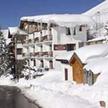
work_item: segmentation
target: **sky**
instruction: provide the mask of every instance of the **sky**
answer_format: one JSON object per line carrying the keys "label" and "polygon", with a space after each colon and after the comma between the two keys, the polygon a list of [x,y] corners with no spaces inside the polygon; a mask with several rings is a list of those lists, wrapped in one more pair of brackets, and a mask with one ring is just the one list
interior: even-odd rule
{"label": "sky", "polygon": [[64,14],[68,13],[71,14],[80,13],[84,12],[93,7],[102,2],[104,0],[0,0],[0,26],[4,28],[5,28],[13,26],[18,26],[20,22],[20,18],[23,16],[42,15],[40,14],[55,14],[53,13],[61,14],[59,13]]}

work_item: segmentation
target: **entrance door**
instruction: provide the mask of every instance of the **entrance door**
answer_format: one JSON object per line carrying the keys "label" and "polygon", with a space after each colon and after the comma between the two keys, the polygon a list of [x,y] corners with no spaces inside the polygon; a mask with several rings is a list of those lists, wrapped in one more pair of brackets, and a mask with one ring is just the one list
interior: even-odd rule
{"label": "entrance door", "polygon": [[78,84],[83,83],[84,83],[83,80],[84,79],[83,76],[83,69],[80,63],[76,60],[75,60],[72,66],[73,68],[73,80],[77,82],[75,83],[80,83]]}

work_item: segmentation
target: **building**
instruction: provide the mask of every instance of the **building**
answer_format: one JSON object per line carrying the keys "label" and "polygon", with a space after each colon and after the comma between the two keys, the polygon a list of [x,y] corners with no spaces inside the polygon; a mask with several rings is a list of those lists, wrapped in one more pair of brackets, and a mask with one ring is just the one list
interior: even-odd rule
{"label": "building", "polygon": [[23,58],[23,51],[22,53],[23,49],[23,45],[25,42],[25,38],[26,38],[28,34],[24,31],[17,27],[9,27],[8,30],[8,38],[12,39],[11,40],[11,41],[8,46],[8,50],[9,60],[10,64],[11,72],[14,76],[14,78],[18,78],[19,80],[19,78],[21,74],[20,74],[23,68],[26,63],[24,59]]}
{"label": "building", "polygon": [[[77,48],[82,47],[87,40],[89,35],[88,34],[89,31],[88,30],[92,24],[93,22],[90,18],[84,15],[80,15],[76,14],[75,15],[67,14],[53,14],[49,15],[45,15],[26,17],[22,17],[20,22],[20,26],[16,31],[16,27],[13,31],[12,28],[9,28],[10,33],[12,30],[14,38],[17,33],[17,36],[15,43],[16,48],[15,51],[16,59],[21,60],[26,60],[27,62],[27,66],[33,67],[53,69],[55,68],[59,69],[57,62],[55,61],[55,57],[59,54],[60,54],[77,49]],[[15,30],[16,33],[14,33],[14,31]],[[10,35],[12,34],[11,32]],[[20,38],[20,42],[19,40]]]}
{"label": "building", "polygon": [[93,28],[92,29],[90,34],[91,34],[95,37],[101,37],[102,35],[102,37],[106,35],[107,37],[108,35],[108,26],[106,29],[106,25],[108,25],[108,0],[104,0],[103,2],[96,6],[83,13],[83,15],[87,15],[87,16],[91,17],[94,22],[95,23]]}
{"label": "building", "polygon": [[94,84],[97,78],[101,72],[102,71],[97,71],[97,70],[92,68],[96,67],[95,68],[101,67],[99,69],[102,70],[101,68],[102,68],[101,65],[103,65],[106,60],[108,61],[108,59],[106,58],[108,54],[108,44],[96,44],[94,45],[85,46],[69,53],[69,51],[66,55],[65,53],[62,57],[59,56],[56,60],[60,62],[61,62],[62,68],[63,73],[64,71],[64,80],[69,80],[74,81],[78,84],[84,84],[86,83],[90,85]]}

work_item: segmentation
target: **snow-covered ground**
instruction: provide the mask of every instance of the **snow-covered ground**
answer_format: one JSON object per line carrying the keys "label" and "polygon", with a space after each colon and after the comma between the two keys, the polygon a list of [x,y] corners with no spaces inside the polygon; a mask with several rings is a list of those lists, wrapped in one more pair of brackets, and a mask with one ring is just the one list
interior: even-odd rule
{"label": "snow-covered ground", "polygon": [[35,101],[39,104],[44,108],[82,108],[100,108],[99,105],[99,101],[103,100],[103,99],[107,102],[108,102],[107,99],[108,93],[107,95],[107,90],[106,86],[100,88],[99,84],[98,83],[92,86],[84,85],[77,85],[73,82],[67,81],[63,81],[62,79],[61,72],[52,70],[53,71],[48,72],[43,76],[39,78],[34,79],[26,80],[23,78],[18,81],[20,82],[14,82],[10,80],[11,76],[10,75],[6,77],[4,76],[3,75],[0,79],[0,84],[4,85],[17,86],[19,87],[26,96],[34,101]]}

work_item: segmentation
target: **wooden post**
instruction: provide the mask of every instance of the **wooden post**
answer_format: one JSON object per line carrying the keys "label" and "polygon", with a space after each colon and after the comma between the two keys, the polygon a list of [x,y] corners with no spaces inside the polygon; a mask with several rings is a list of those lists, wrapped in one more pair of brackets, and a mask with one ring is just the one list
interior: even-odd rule
{"label": "wooden post", "polygon": [[100,105],[101,108],[106,108],[106,104],[105,101],[99,101]]}

